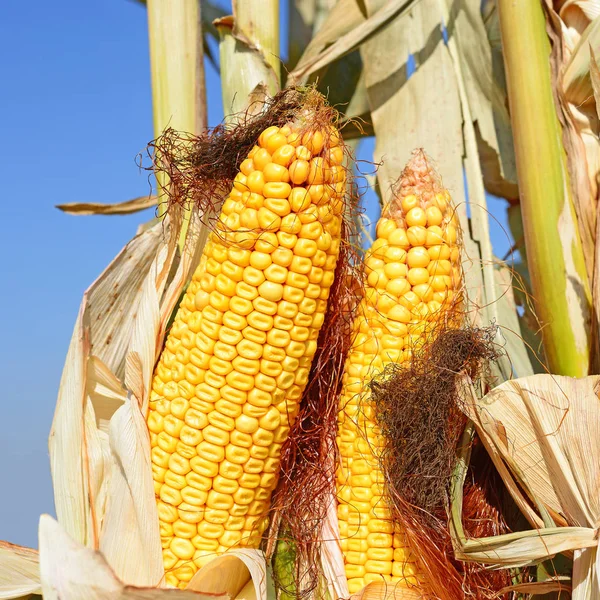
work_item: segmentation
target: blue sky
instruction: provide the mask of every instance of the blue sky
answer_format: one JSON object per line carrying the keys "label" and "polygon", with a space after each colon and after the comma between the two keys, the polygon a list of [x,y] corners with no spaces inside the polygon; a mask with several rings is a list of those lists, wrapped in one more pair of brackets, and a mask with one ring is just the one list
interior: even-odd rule
{"label": "blue sky", "polygon": [[[3,282],[0,306],[4,319],[4,342],[0,347],[0,372],[3,418],[0,422],[0,540],[37,547],[37,524],[40,513],[54,513],[48,458],[47,443],[61,371],[83,292],[134,234],[138,224],[152,217],[152,211],[125,217],[72,217],[59,212],[53,205],[67,201],[114,202],[148,193],[147,174],[138,171],[134,158],[153,137],[146,14],[144,8],[132,0],[105,0],[91,3],[75,0],[19,2],[3,2],[3,17],[0,21],[0,73],[3,89],[0,99],[3,143],[0,147],[0,163],[3,167],[3,232],[0,238]],[[210,125],[223,118],[218,77],[210,65],[207,69]],[[368,155],[372,144],[362,150]]]}

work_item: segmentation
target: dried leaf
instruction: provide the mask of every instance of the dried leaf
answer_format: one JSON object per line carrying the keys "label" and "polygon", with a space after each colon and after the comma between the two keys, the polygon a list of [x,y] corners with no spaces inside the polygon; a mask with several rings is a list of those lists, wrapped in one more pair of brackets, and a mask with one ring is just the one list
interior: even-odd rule
{"label": "dried leaf", "polygon": [[71,340],[61,381],[49,440],[50,462],[53,484],[56,513],[66,531],[75,539],[85,545],[94,545],[96,541],[92,531],[96,529],[93,524],[88,492],[88,480],[84,467],[85,443],[83,423],[86,398],[86,358],[89,354],[89,345],[84,338],[83,318],[87,301],[84,295],[84,302],[80,310],[74,332]]}
{"label": "dried leaf", "polygon": [[168,221],[164,221],[142,234],[132,239],[92,285],[86,293],[84,299],[85,321],[90,333],[90,354],[97,356],[118,379],[123,380],[125,371],[125,354],[130,342],[134,323],[137,318],[137,306],[144,281],[147,277],[158,250],[169,238],[170,232]]}
{"label": "dried leaf", "polygon": [[230,600],[227,595],[214,594],[175,589],[143,588],[124,585],[115,575],[101,553],[91,550],[80,545],[67,535],[57,522],[47,515],[41,515],[39,536],[40,552],[40,568],[44,600],[194,600]]}
{"label": "dried leaf", "polygon": [[101,215],[124,214],[130,214],[156,206],[158,202],[157,196],[153,195],[149,195],[135,198],[131,200],[119,203],[110,204],[94,203],[71,203],[58,205],[55,207],[68,214],[79,215]]}
{"label": "dried leaf", "polygon": [[[338,0],[328,14],[324,22],[305,49],[301,57],[296,66],[296,70],[303,68],[321,54],[328,46],[360,25],[366,20],[367,16],[362,10],[361,3],[356,0]],[[295,71],[289,76],[291,78]]]}
{"label": "dried leaf", "polygon": [[113,461],[111,479],[107,482],[108,500],[99,548],[120,579],[130,584],[155,587],[163,580],[164,572],[160,540],[158,516],[151,473],[150,444],[146,423],[141,414],[136,400],[130,398],[125,405],[118,410],[110,423],[110,445]]}
{"label": "dried leaf", "polygon": [[[165,266],[168,262],[168,249],[164,246],[156,257],[145,283],[138,306],[136,319],[126,367],[125,384],[132,393],[111,420],[109,437],[111,450],[115,461],[100,545],[100,549],[121,580],[134,585],[156,586],[162,580],[164,573],[154,489],[151,473],[150,440],[144,416],[147,408],[150,385],[157,352],[156,342],[160,332],[160,312],[159,297],[166,282]],[[140,561],[139,556],[144,556],[146,560]]]}
{"label": "dried leaf", "polygon": [[477,141],[486,189],[491,192],[502,197],[518,199],[517,178],[512,133],[504,75],[502,56],[495,53],[490,43],[482,17],[480,7],[481,3],[477,0],[456,0],[448,3],[449,11],[444,21],[447,25],[449,51],[454,53],[459,62],[472,121],[476,124]]}
{"label": "dried leaf", "polygon": [[594,266],[594,254],[596,219],[596,207],[598,195],[598,176],[600,172],[600,148],[597,141],[598,119],[594,104],[589,72],[590,45],[597,49],[600,48],[600,20],[592,21],[582,35],[568,28],[555,11],[551,1],[545,0],[548,33],[552,44],[550,62],[558,116],[563,129],[563,143],[566,152],[571,186],[578,227],[586,263],[588,278],[592,281]]}
{"label": "dried leaf", "polygon": [[563,552],[574,551],[573,570],[573,599],[578,600],[592,600],[600,591],[597,573],[598,542],[596,529],[600,516],[600,501],[597,490],[600,473],[600,376],[577,379],[548,375],[535,375],[506,382],[479,400],[473,393],[464,395],[465,408],[496,465],[503,463],[513,476],[508,478],[500,471],[509,491],[520,504],[522,496],[512,477],[519,482],[520,486],[539,509],[547,509],[555,520],[564,523],[565,527],[550,527],[490,538],[462,541],[457,554],[459,558],[509,566],[539,562]]}
{"label": "dried leaf", "polygon": [[89,397],[93,399],[94,414],[97,428],[107,434],[109,422],[116,411],[127,400],[127,394],[122,383],[97,356],[91,356],[88,361],[87,374],[87,392]]}
{"label": "dried leaf", "polygon": [[[355,49],[368,38],[388,24],[400,13],[406,11],[416,0],[388,0],[383,7],[369,18],[364,19],[357,4],[354,0],[341,0],[332,10],[325,24],[309,46],[296,68],[289,76],[289,80],[294,84],[304,81],[307,77]],[[329,22],[336,23],[334,27],[327,27]],[[317,52],[318,47],[323,49]]]}
{"label": "dried leaf", "polygon": [[7,600],[17,599],[28,594],[41,593],[41,588],[39,570],[39,561],[38,552],[32,549],[11,544],[0,540],[0,600]]}

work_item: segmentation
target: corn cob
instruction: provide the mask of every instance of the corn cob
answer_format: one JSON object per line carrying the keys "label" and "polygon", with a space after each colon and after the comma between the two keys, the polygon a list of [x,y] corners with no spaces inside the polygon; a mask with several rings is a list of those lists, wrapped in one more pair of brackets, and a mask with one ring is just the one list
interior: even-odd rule
{"label": "corn cob", "polygon": [[377,237],[365,259],[367,286],[354,325],[352,346],[345,367],[338,419],[338,442],[340,461],[337,476],[338,500],[338,520],[349,590],[353,594],[372,581],[415,584],[420,580],[415,558],[408,550],[402,532],[395,528],[384,494],[384,480],[377,455],[384,444],[374,418],[375,407],[369,402],[368,382],[390,363],[408,363],[414,350],[421,345],[436,323],[452,314],[461,280],[459,249],[457,243],[458,226],[449,195],[442,187],[422,151],[416,151],[403,173],[395,199],[383,212],[376,229]]}
{"label": "corn cob", "polygon": [[234,546],[257,547],[266,526],[270,497],[277,483],[280,451],[298,412],[324,316],[339,252],[345,175],[341,139],[332,125],[305,133],[295,124],[265,129],[241,166],[218,222],[207,243],[199,265],[181,303],[155,371],[148,417],[151,442],[151,455],[167,584],[184,588],[196,571],[213,557]]}

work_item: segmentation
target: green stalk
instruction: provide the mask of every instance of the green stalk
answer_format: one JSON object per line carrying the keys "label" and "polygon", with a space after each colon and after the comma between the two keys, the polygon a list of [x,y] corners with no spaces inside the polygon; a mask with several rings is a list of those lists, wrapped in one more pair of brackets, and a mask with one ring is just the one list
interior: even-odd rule
{"label": "green stalk", "polygon": [[279,0],[253,0],[249,2],[245,0],[233,0],[233,10],[236,29],[260,51],[265,61],[271,68],[276,76],[278,84],[280,82],[281,63],[280,55]]}
{"label": "green stalk", "polygon": [[[153,109],[154,134],[157,139],[167,127],[197,135],[207,127],[206,95],[203,56],[203,45],[200,0],[147,0]],[[191,206],[185,209],[180,240],[180,249],[183,245],[191,212]],[[157,180],[160,207],[164,216],[164,206],[163,178],[159,173]]]}
{"label": "green stalk", "polygon": [[554,102],[549,64],[550,46],[545,27],[545,19],[541,2],[527,1],[499,0],[498,5],[509,98],[528,263],[537,314],[542,324],[542,336],[548,366],[552,373],[580,377],[589,374],[590,336],[591,293],[573,204],[561,129]]}
{"label": "green stalk", "polygon": [[234,16],[220,19],[215,22],[220,35],[220,54],[223,107],[226,117],[246,110],[252,101],[263,99],[265,94],[272,96],[280,90],[279,31],[279,0],[256,0],[252,2],[245,1],[241,2],[234,1]]}

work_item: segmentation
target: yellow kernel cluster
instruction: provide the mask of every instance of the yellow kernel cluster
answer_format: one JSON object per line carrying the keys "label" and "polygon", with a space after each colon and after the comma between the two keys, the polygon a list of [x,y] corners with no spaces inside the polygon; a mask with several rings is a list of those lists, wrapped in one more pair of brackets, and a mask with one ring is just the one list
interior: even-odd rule
{"label": "yellow kernel cluster", "polygon": [[384,580],[391,583],[418,583],[419,574],[415,560],[408,550],[402,533],[394,527],[384,495],[384,481],[377,457],[383,441],[374,419],[374,407],[370,402],[366,384],[388,364],[410,361],[414,348],[422,344],[427,327],[452,303],[460,285],[460,259],[457,241],[457,222],[447,193],[442,191],[435,194],[406,194],[397,200],[400,209],[397,215],[380,218],[377,227],[377,237],[366,257],[367,288],[354,325],[353,344],[346,363],[338,419],[338,445],[341,459],[337,474],[338,504],[338,520],[349,591],[355,593],[371,582]]}
{"label": "yellow kernel cluster", "polygon": [[277,482],[281,449],[297,414],[322,325],[339,252],[345,175],[339,138],[333,128],[302,135],[292,126],[266,128],[245,161],[223,206],[218,225],[209,238],[200,263],[179,308],[155,372],[148,415],[152,463],[167,584],[184,588],[197,570],[216,555],[234,546],[258,547],[265,528],[270,499]]}

